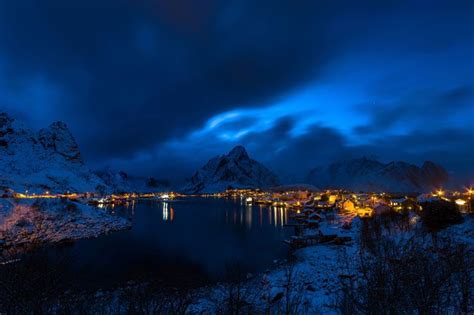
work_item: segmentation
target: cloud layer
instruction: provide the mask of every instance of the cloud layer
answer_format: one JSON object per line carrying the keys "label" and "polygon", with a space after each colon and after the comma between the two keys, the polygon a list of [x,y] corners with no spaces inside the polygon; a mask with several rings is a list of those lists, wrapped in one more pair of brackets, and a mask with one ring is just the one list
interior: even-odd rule
{"label": "cloud layer", "polygon": [[80,1],[4,1],[0,3],[0,107],[38,127],[62,119],[71,126],[88,161],[98,166],[111,165],[147,174],[182,177],[213,154],[221,153],[237,143],[246,144],[257,158],[282,171],[287,177],[301,178],[307,169],[331,160],[363,155],[377,155],[384,159],[404,159],[416,162],[425,159],[438,160],[459,175],[470,169],[469,160],[474,159],[472,123],[473,111],[474,53],[472,21],[474,8],[472,1],[420,1],[414,2],[386,1],[342,1],[234,0],[228,1],[158,0]]}

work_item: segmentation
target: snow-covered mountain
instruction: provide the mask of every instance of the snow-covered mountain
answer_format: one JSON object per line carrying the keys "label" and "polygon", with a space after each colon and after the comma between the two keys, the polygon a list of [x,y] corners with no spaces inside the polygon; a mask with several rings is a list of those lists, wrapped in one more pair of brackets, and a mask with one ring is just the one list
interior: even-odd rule
{"label": "snow-covered mountain", "polygon": [[228,154],[215,157],[210,160],[189,179],[184,189],[188,193],[209,193],[223,191],[230,187],[235,188],[266,188],[278,185],[279,183],[277,176],[264,166],[255,160],[251,159],[243,146],[235,146]]}
{"label": "snow-covered mountain", "polygon": [[61,193],[68,192],[88,192],[97,191],[98,187],[105,186],[104,181],[88,169],[83,162],[77,143],[66,125],[61,122],[56,122],[38,132],[34,132],[28,128],[21,122],[12,118],[5,113],[0,113],[0,189],[12,189],[18,192],[43,193],[47,191]]}
{"label": "snow-covered mountain", "polygon": [[438,188],[447,183],[448,179],[448,175],[444,168],[432,162],[427,161],[420,167],[404,162],[392,162],[385,164],[375,160],[364,158],[357,159],[341,162],[331,164],[325,167],[320,167],[311,171],[308,178],[308,182],[321,188],[340,188],[358,191],[376,191],[399,192],[418,192],[429,191],[435,188]]}

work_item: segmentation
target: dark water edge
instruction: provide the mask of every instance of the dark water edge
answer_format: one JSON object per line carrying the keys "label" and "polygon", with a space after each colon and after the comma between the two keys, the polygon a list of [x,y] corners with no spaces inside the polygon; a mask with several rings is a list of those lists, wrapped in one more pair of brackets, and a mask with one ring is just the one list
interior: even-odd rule
{"label": "dark water edge", "polygon": [[[70,290],[86,291],[107,290],[125,286],[129,284],[150,281],[161,283],[167,287],[198,287],[218,281],[225,281],[227,274],[237,268],[243,273],[257,273],[273,267],[274,260],[286,258],[289,248],[281,241],[291,236],[293,231],[282,226],[288,221],[286,210],[279,208],[245,205],[241,200],[186,198],[181,200],[166,202],[148,200],[136,202],[128,207],[121,207],[100,210],[112,212],[116,215],[124,215],[133,217],[133,225],[131,229],[117,232],[91,239],[45,246],[30,251],[22,256],[22,262],[8,267],[12,273],[18,272],[18,277],[28,277],[28,273],[38,274],[51,272],[54,276],[54,281]],[[28,271],[15,269],[15,265]]]}

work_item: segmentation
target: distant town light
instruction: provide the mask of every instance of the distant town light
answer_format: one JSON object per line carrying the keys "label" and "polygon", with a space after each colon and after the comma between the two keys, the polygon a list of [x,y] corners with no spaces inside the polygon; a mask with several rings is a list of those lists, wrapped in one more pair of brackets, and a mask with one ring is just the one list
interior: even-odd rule
{"label": "distant town light", "polygon": [[459,199],[455,200],[455,203],[458,205],[462,206],[466,204],[466,201],[462,199]]}

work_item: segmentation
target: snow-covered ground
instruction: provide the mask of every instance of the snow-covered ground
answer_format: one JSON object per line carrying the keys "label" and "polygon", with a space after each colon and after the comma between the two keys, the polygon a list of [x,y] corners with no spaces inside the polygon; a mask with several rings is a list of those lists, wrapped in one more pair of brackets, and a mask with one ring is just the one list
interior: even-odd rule
{"label": "snow-covered ground", "polygon": [[[361,222],[359,218],[355,217],[349,230],[346,224],[349,217],[337,214],[329,219],[324,217],[320,227],[321,232],[326,235],[334,234],[351,237],[352,241],[345,245],[325,244],[319,244],[294,251],[297,260],[292,263],[282,262],[276,268],[246,281],[241,286],[241,296],[262,311],[270,309],[277,312],[287,305],[286,295],[290,287],[289,305],[298,303],[298,312],[292,313],[315,314],[339,314],[335,306],[341,279],[357,274],[357,261],[360,248],[360,234]],[[230,288],[229,284],[222,283],[212,288],[210,292],[200,299],[190,307],[188,313],[193,314],[213,314],[229,297]],[[461,242],[474,248],[474,218],[466,216],[464,223],[452,226],[440,232],[439,237],[448,236],[457,243]],[[410,230],[390,232],[390,237],[399,241],[405,240],[417,235],[422,227],[415,217],[410,220],[413,225]],[[318,230],[308,230],[304,233],[314,233]],[[287,281],[292,276],[291,285]]]}
{"label": "snow-covered ground", "polygon": [[22,200],[4,199],[0,199],[0,242],[7,246],[17,245],[29,243],[57,242],[65,240],[72,240],[84,238],[96,237],[101,234],[123,229],[130,227],[131,223],[128,219],[110,214],[101,209],[76,202],[58,199],[36,200],[26,199]]}
{"label": "snow-covered ground", "polygon": [[[274,269],[250,279],[243,284],[243,296],[251,297],[253,303],[262,310],[270,308],[274,311],[281,307],[286,307],[286,289],[290,287],[291,297],[289,301],[295,308],[298,303],[298,310],[305,314],[337,314],[333,306],[335,299],[335,294],[338,288],[339,276],[344,276],[344,272],[341,268],[341,259],[346,256],[354,255],[359,249],[358,245],[359,221],[355,220],[350,229],[342,228],[347,221],[347,217],[337,215],[328,219],[324,216],[319,229],[325,235],[337,234],[338,236],[351,237],[353,240],[345,245],[325,244],[319,244],[294,251],[296,261],[289,263],[283,260]],[[228,284],[220,284],[211,290],[211,294],[207,297],[202,298],[188,309],[190,314],[213,314],[217,305],[223,300],[228,298],[229,289]],[[318,233],[318,230],[306,230],[304,234],[311,234]],[[292,277],[291,284],[287,281]]]}

